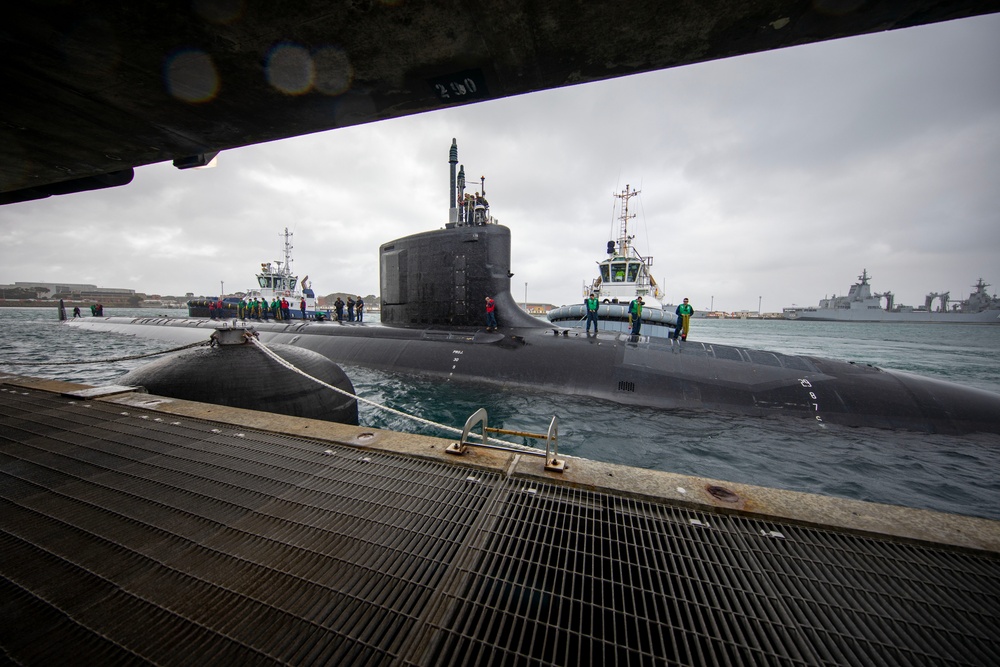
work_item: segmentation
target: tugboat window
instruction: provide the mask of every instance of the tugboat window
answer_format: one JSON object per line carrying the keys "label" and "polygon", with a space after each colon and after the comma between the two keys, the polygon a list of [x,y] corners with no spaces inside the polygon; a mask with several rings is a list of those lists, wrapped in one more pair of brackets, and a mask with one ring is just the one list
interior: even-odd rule
{"label": "tugboat window", "polygon": [[625,282],[625,276],[626,264],[622,263],[617,263],[613,265],[613,270],[614,274],[613,278],[613,282]]}
{"label": "tugboat window", "polygon": [[600,266],[600,270],[602,282],[610,282],[610,266],[606,264]]}
{"label": "tugboat window", "polygon": [[635,282],[636,280],[640,265],[639,263],[630,263],[628,266],[628,282]]}

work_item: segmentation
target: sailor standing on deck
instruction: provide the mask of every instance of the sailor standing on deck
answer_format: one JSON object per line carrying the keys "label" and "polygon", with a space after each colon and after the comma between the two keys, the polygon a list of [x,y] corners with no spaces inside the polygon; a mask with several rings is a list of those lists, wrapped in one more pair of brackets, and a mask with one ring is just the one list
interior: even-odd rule
{"label": "sailor standing on deck", "polygon": [[355,304],[356,313],[358,322],[362,322],[363,320],[364,307],[365,305],[362,297],[359,295],[357,300]]}
{"label": "sailor standing on deck", "polygon": [[633,336],[639,335],[641,324],[641,317],[643,302],[642,297],[639,296],[629,304],[629,320],[632,325],[631,334]]}
{"label": "sailor standing on deck", "polygon": [[598,317],[599,300],[596,298],[594,293],[590,293],[589,298],[585,300],[586,320],[586,332],[589,334],[591,323],[593,323],[595,334],[598,330]]}
{"label": "sailor standing on deck", "polygon": [[487,296],[485,299],[487,331],[490,332],[496,331],[497,327],[498,327],[495,315],[495,302],[491,297]]}
{"label": "sailor standing on deck", "polygon": [[680,341],[685,341],[689,330],[690,319],[694,312],[693,307],[689,305],[689,298],[684,298],[683,303],[676,308],[675,313],[677,317],[675,328],[671,337],[676,340],[680,336]]}

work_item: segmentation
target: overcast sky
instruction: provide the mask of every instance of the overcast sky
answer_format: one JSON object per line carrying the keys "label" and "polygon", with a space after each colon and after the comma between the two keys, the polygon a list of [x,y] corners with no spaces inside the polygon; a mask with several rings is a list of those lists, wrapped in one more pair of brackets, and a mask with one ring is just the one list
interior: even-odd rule
{"label": "overcast sky", "polygon": [[950,291],[953,299],[965,298],[978,277],[1000,288],[1000,14],[735,58],[462,107],[223,152],[216,169],[176,171],[169,163],[138,168],[130,186],[0,207],[0,283],[24,281],[89,283],[153,293],[210,295],[249,288],[262,261],[281,259],[281,232],[286,225],[294,234],[294,271],[310,278],[316,291],[378,294],[378,246],[397,237],[441,227],[448,220],[448,147],[455,136],[471,187],[484,174],[492,214],[512,231],[512,294],[518,299],[549,304],[578,303],[616,229],[612,195],[630,185],[641,191],[632,225],[639,251],[654,257],[653,273],[672,303],[689,296],[697,309],[774,311],[790,305],[814,305],[824,296],[844,293],[865,268],[876,291],[893,290],[898,304],[921,305],[927,292]]}

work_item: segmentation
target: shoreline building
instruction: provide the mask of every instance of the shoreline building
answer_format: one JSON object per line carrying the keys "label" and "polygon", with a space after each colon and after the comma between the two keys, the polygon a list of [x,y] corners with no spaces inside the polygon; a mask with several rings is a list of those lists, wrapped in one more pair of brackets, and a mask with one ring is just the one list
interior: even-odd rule
{"label": "shoreline building", "polygon": [[135,290],[123,288],[104,288],[91,284],[84,284],[45,282],[17,281],[12,284],[6,285],[0,285],[0,298],[21,300],[28,299],[63,300],[77,302],[97,302],[109,304],[122,304],[144,298],[145,294],[137,294]]}

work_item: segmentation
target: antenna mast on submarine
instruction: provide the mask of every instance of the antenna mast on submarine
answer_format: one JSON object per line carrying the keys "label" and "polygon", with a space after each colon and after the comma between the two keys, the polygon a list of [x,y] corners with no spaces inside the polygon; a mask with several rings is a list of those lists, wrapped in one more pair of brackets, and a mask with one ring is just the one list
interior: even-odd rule
{"label": "antenna mast on submarine", "polygon": [[457,223],[459,220],[459,213],[456,201],[457,186],[456,181],[456,166],[458,163],[458,151],[456,138],[453,138],[449,153],[450,175],[450,196],[449,223]]}

